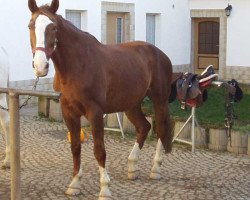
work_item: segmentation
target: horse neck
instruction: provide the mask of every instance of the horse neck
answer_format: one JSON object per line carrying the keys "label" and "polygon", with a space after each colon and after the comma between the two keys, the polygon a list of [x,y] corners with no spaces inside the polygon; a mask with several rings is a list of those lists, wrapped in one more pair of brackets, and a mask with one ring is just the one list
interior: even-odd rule
{"label": "horse neck", "polygon": [[90,46],[93,47],[100,45],[102,45],[93,36],[85,32],[81,31],[80,31],[67,21],[62,18],[56,23],[58,24],[57,37],[58,42],[57,46],[55,50],[54,56],[52,56],[52,60],[55,66],[56,67],[57,67],[56,71],[57,71],[61,74],[66,74],[74,72],[76,70],[80,70],[76,67],[72,65],[73,60],[77,60],[77,64],[78,63],[80,62],[82,66],[84,65],[88,56],[88,50]]}

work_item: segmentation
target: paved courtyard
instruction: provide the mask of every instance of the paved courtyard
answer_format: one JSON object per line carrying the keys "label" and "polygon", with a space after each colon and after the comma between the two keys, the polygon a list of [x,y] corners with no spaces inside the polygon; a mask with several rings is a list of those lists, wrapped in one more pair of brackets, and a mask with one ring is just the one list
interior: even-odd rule
{"label": "paved courtyard", "polygon": [[[250,199],[250,157],[245,155],[236,155],[229,153],[223,153],[201,150],[197,150],[193,155],[188,148],[179,147],[175,147],[172,153],[164,156],[162,168],[162,179],[158,181],[153,181],[148,178],[150,171],[155,150],[155,142],[147,142],[142,150],[139,163],[140,173],[139,179],[135,181],[131,181],[127,180],[127,158],[134,144],[134,140],[128,139],[122,140],[118,133],[115,135],[106,135],[105,143],[107,152],[107,167],[111,180],[110,188],[113,195],[113,200],[166,200],[179,199],[183,200],[226,199]],[[98,198],[99,186],[99,177],[98,166],[93,154],[93,147],[92,138],[87,142],[82,145],[82,160],[83,176],[81,180],[82,192],[78,197],[68,197],[63,194],[71,180],[72,168],[72,158],[70,150],[70,145],[66,139],[67,129],[63,123],[52,122],[26,113],[26,115],[22,115],[21,120],[21,177],[22,199],[27,200],[65,200],[69,199],[78,200],[95,200]],[[10,170],[0,170],[0,200],[10,200]],[[0,161],[4,160],[4,149],[3,140],[0,136]]]}

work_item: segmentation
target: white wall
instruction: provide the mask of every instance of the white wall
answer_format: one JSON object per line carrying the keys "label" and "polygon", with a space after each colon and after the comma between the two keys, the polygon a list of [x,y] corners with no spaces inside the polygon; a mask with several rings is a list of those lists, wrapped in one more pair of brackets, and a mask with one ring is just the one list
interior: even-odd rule
{"label": "white wall", "polygon": [[241,66],[250,67],[250,58],[249,54],[250,44],[250,11],[249,13],[250,7],[250,0],[211,0],[207,1],[195,0],[190,0],[190,9],[225,9],[229,2],[233,8],[231,14],[227,19],[227,43],[226,66]]}
{"label": "white wall", "polygon": [[[114,2],[133,3],[135,4],[135,40],[146,40],[146,13],[154,13],[159,14],[157,17],[157,34],[156,45],[168,55],[174,65],[189,64],[190,62],[190,31],[191,27],[190,22],[189,9],[188,0],[177,0],[173,1],[159,0],[110,0]],[[0,6],[0,25],[1,29],[0,34],[0,46],[3,46],[8,52],[10,59],[10,81],[33,79],[35,78],[32,68],[32,56],[29,39],[29,31],[27,27],[31,14],[28,8],[28,1],[7,1]],[[87,17],[88,21],[86,25],[88,31],[99,40],[101,40],[101,0],[61,0],[58,13],[65,17],[65,10],[67,9],[87,11]],[[37,0],[37,6],[48,3],[51,4],[51,0]],[[49,75],[46,77],[53,77],[54,73],[53,67],[51,64]]]}
{"label": "white wall", "polygon": [[151,13],[158,14],[156,18],[157,22],[156,23],[156,46],[165,52],[170,58],[173,64],[173,65],[190,64],[190,57],[191,31],[189,7],[187,0],[178,0],[172,1],[160,0],[156,1],[148,0],[137,0],[135,6],[135,40],[146,40],[146,13]]}
{"label": "white wall", "polygon": [[31,50],[29,40],[28,24],[30,15],[30,11],[27,8],[27,1],[6,1],[3,3],[1,3],[0,10],[0,28],[1,26],[0,35],[0,45],[4,47],[9,54],[10,62],[10,80],[20,80],[25,79],[34,78],[31,62],[32,58]]}
{"label": "white wall", "polygon": [[[35,79],[32,68],[32,52],[30,47],[29,36],[28,23],[30,19],[31,14],[28,8],[28,1],[17,1],[7,1],[1,4],[0,9],[0,25],[1,29],[0,34],[0,46],[3,46],[7,51],[9,55],[10,61],[10,81],[14,81],[31,79]],[[72,1],[70,0],[61,0],[59,9],[58,13],[65,17],[65,9],[88,10],[87,14],[89,19],[87,26],[89,31],[99,39],[101,38],[101,5],[100,0],[91,0],[87,1],[77,0]],[[49,0],[37,0],[37,5],[39,6],[48,3],[50,4],[52,2]],[[54,73],[54,69],[51,63],[49,73],[47,77],[53,77]]]}

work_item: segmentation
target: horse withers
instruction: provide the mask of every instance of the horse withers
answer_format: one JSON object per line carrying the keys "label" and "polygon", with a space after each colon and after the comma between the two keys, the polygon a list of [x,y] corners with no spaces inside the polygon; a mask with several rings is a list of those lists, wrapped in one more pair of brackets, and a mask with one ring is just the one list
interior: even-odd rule
{"label": "horse withers", "polygon": [[171,62],[167,56],[160,50],[154,46],[145,42],[132,42],[116,45],[105,45],[100,43],[95,37],[88,33],[78,29],[62,17],[56,14],[59,6],[59,0],[53,0],[50,6],[47,5],[38,7],[35,0],[29,0],[28,5],[32,15],[29,24],[31,45],[33,54],[33,68],[36,76],[46,76],[49,69],[49,59],[53,61],[55,69],[54,85],[54,89],[62,94],[60,100],[64,119],[68,128],[72,135],[71,148],[73,156],[73,179],[68,188],[65,194],[72,195],[76,195],[80,193],[80,177],[82,176],[81,163],[80,121],[80,117],[83,115],[88,119],[91,125],[94,144],[94,154],[99,166],[101,191],[100,189],[99,199],[111,199],[111,194],[109,187],[110,180],[105,167],[106,155],[104,143],[104,128],[103,115],[105,114],[124,111],[130,121],[135,125],[137,138],[134,146],[128,158],[128,175],[129,179],[136,179],[138,176],[138,168],[137,164],[140,152],[151,126],[142,112],[141,107],[141,103],[145,96],[150,96],[154,106],[156,125],[156,131],[158,139],[155,156],[153,160],[153,166],[151,171],[150,178],[155,179],[161,178],[160,166],[162,161],[162,155],[161,153],[164,147],[166,153],[171,152],[172,135],[168,107],[168,100],[171,90],[172,66]]}
{"label": "horse withers", "polygon": [[[5,141],[4,141],[6,146],[5,147],[5,158],[2,164],[1,163],[1,168],[9,168],[10,166],[10,147],[9,128],[9,119],[10,119],[8,111],[1,108],[0,109],[0,121]],[[9,73],[9,63],[8,56],[5,49],[4,48],[0,46],[0,87],[2,88],[6,88],[8,87]],[[7,98],[6,94],[0,93],[0,106],[4,107],[2,108],[7,108]]]}

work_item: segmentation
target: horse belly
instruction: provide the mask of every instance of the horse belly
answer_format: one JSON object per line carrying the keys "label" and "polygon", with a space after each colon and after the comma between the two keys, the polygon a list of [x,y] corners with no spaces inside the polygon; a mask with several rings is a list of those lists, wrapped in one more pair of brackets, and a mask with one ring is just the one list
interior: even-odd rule
{"label": "horse belly", "polygon": [[128,110],[132,108],[142,101],[146,94],[148,89],[149,85],[148,81],[143,81],[139,79],[134,79],[134,81],[128,80],[125,79],[124,81],[120,81],[118,85],[118,83],[115,85],[120,87],[114,87],[107,93],[106,102],[106,107],[105,112],[107,113],[120,112]]}

